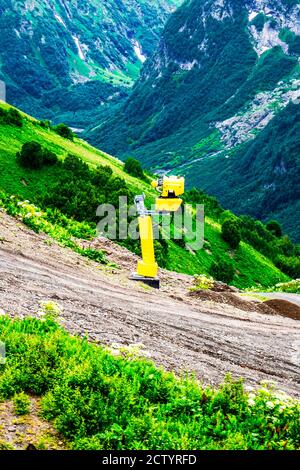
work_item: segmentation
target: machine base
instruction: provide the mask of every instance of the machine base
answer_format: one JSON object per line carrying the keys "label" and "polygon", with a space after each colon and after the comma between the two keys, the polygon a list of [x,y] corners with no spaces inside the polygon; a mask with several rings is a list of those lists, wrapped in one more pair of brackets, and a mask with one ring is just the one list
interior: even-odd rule
{"label": "machine base", "polygon": [[133,281],[142,282],[147,285],[148,285],[153,288],[158,289],[160,288],[160,281],[158,277],[153,278],[141,276],[136,273],[132,273],[129,279]]}

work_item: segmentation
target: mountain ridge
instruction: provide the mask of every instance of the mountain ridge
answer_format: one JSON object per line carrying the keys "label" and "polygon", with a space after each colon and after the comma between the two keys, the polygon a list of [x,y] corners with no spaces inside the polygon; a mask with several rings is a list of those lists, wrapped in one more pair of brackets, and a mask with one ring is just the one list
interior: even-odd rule
{"label": "mountain ridge", "polygon": [[99,108],[103,103],[113,101],[127,94],[138,74],[143,61],[151,54],[159,38],[160,31],[168,15],[179,4],[179,0],[158,0],[150,3],[144,0],[99,0],[83,1],[47,0],[43,3],[39,0],[28,0],[21,2],[10,0],[0,0],[0,25],[3,32],[0,39],[0,78],[7,83],[7,98],[9,102],[38,117],[59,119],[57,115],[68,112],[71,118],[74,111]]}
{"label": "mountain ridge", "polygon": [[[101,120],[95,128],[91,127],[85,135],[92,143],[123,158],[132,154],[152,170],[161,172],[178,171],[185,175],[189,186],[198,186],[218,196],[222,203],[238,213],[246,210],[239,194],[231,204],[231,186],[219,180],[217,174],[235,171],[237,184],[242,170],[236,163],[242,152],[247,153],[253,141],[265,128],[272,129],[275,115],[286,117],[294,108],[287,105],[291,102],[297,105],[300,95],[299,65],[300,43],[300,11],[298,2],[288,1],[273,2],[268,0],[231,2],[232,0],[217,1],[193,0],[184,4],[168,19],[158,49],[143,67],[140,79],[125,102]],[[256,199],[249,207],[249,213],[265,220],[274,213],[289,230],[294,239],[299,240],[300,228],[296,215],[291,219],[286,216],[287,204],[275,204],[267,215]],[[257,188],[259,200],[272,195],[267,188],[274,183],[279,162],[269,166],[265,180],[260,183],[254,173],[245,174]],[[290,171],[299,176],[299,158],[296,154]],[[286,186],[277,178],[276,191],[283,195]],[[285,142],[287,148],[297,140],[296,128],[290,140]],[[250,192],[244,192],[243,201],[251,197]],[[267,161],[261,160],[261,168],[268,166]]]}

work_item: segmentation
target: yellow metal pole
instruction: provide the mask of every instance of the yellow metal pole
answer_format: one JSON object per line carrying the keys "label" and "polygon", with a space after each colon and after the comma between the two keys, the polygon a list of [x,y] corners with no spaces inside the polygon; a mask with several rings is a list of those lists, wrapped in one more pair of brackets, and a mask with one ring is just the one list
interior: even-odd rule
{"label": "yellow metal pole", "polygon": [[154,278],[157,276],[158,270],[158,266],[155,260],[154,243],[152,220],[150,215],[145,216],[140,216],[138,220],[139,222],[140,238],[141,242],[142,260],[138,262],[137,273],[140,276]]}

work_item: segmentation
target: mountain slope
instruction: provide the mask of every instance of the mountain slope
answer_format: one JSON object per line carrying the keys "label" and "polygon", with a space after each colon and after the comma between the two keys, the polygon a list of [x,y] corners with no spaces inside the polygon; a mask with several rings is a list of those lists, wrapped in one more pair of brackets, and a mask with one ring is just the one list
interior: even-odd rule
{"label": "mountain slope", "polygon": [[180,0],[157,0],[153,2],[133,0],[103,0],[81,1],[49,0],[45,1],[33,0],[18,2],[11,0],[0,0],[0,27],[2,32],[0,40],[0,78],[6,82],[8,87],[8,101],[26,111],[44,118],[51,118],[65,112],[85,111],[117,98],[119,93],[126,94],[133,81],[138,75],[141,64],[152,52],[157,43],[161,29],[168,15],[178,4]]}
{"label": "mountain slope", "polygon": [[[0,213],[0,233],[4,240],[0,245],[1,293],[0,308],[18,315],[32,315],[40,310],[40,301],[53,300],[61,306],[61,321],[68,330],[114,348],[116,343],[125,346],[141,343],[158,364],[177,372],[187,370],[195,372],[201,381],[217,386],[222,380],[225,374],[230,371],[236,378],[242,376],[248,384],[257,385],[264,380],[274,380],[282,390],[299,397],[299,379],[297,358],[295,352],[300,327],[298,321],[274,315],[266,306],[264,314],[263,307],[259,302],[248,302],[232,295],[235,305],[218,302],[218,296],[215,292],[215,301],[204,302],[188,294],[188,290],[193,281],[191,277],[164,272],[163,290],[154,293],[127,279],[128,271],[123,269],[111,274],[92,261],[88,262],[77,254],[60,246],[44,235],[35,233],[5,214]],[[130,254],[121,252],[123,261]]]}
{"label": "mountain slope", "polygon": [[[114,201],[119,194],[146,194],[148,203],[154,201],[155,193],[151,188],[150,184],[133,177],[124,172],[122,162],[92,147],[80,139],[75,138],[73,142],[61,137],[51,129],[42,127],[40,122],[24,115],[22,128],[9,125],[0,119],[0,187],[5,193],[2,198],[10,206],[9,195],[16,195],[22,200],[27,199],[39,206],[44,210],[51,208],[49,216],[54,226],[49,229],[53,233],[57,227],[59,238],[61,229],[65,240],[88,233],[89,238],[95,231],[95,216],[97,207],[100,203]],[[206,217],[205,224],[205,241],[203,249],[193,252],[187,250],[172,240],[168,240],[164,250],[164,266],[168,269],[193,275],[198,274],[209,274],[213,262],[218,262],[221,266],[229,263],[233,268],[233,285],[243,288],[258,285],[270,287],[277,283],[285,281],[289,278],[279,270],[271,259],[272,252],[280,254],[283,246],[292,253],[294,248],[284,239],[280,240],[268,233],[262,225],[254,221],[247,222],[246,235],[238,248],[233,251],[221,236],[221,220],[225,212],[214,200],[198,194],[198,202],[205,204]],[[74,178],[71,172],[65,173],[61,165],[48,166],[38,170],[22,168],[17,162],[16,155],[24,143],[31,141],[38,142],[56,154],[60,161],[64,161],[68,153],[89,163],[91,170],[99,165],[112,168],[112,177],[109,194],[103,193],[103,181],[82,199],[80,192],[74,193],[66,184]],[[252,230],[260,232],[253,235],[258,244],[249,245],[247,232],[249,223]],[[47,213],[36,220],[37,226],[48,227]],[[61,202],[66,198],[60,187],[64,187],[72,196],[67,197],[68,207],[61,206]],[[61,208],[70,220],[61,219],[57,212],[57,208]],[[11,209],[14,214],[20,209],[16,200]],[[86,192],[86,187],[78,180],[76,186]],[[83,225],[73,227],[74,218],[78,219]],[[11,109],[8,105],[2,104],[0,109]],[[72,230],[67,233],[65,226],[72,226]],[[45,205],[45,199],[51,201],[51,206]],[[79,219],[77,210],[82,210]],[[91,218],[87,218],[87,212],[91,213]],[[260,237],[267,237],[267,241]]]}
{"label": "mountain slope", "polygon": [[[247,0],[243,1],[221,0],[192,0],[187,2],[171,16],[165,28],[157,51],[143,68],[141,78],[136,84],[130,97],[109,116],[96,126],[92,126],[86,135],[92,143],[121,157],[132,154],[143,161],[147,166],[157,170],[174,170],[185,175],[189,186],[199,186],[220,197],[222,203],[239,213],[243,211],[265,219],[275,214],[297,241],[300,236],[298,218],[290,206],[298,207],[295,182],[299,177],[299,153],[296,149],[299,114],[296,107],[300,93],[299,67],[300,45],[300,9],[298,1]],[[281,156],[268,157],[272,152],[273,143],[266,136],[271,136],[279,121],[271,121],[278,114],[278,120],[294,122],[281,148]],[[251,163],[252,148],[256,151],[262,141],[265,148]],[[260,135],[256,148],[252,141]],[[253,187],[257,188],[257,196],[253,198]],[[268,199],[272,200],[266,207],[263,202]],[[248,165],[242,155],[247,155]],[[248,183],[245,188],[242,178]],[[289,197],[284,197],[287,189]],[[295,105],[288,106],[291,100]]]}

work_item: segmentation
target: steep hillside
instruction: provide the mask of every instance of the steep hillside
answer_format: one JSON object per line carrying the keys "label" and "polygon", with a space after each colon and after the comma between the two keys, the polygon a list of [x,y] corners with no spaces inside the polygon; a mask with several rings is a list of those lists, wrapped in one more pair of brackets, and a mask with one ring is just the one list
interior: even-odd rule
{"label": "steep hillside", "polygon": [[[60,136],[51,128],[45,128],[43,124],[23,114],[21,127],[7,123],[5,112],[11,109],[8,105],[1,104],[0,112],[0,188],[4,191],[1,195],[1,203],[13,214],[20,214],[34,227],[51,232],[60,241],[69,246],[74,237],[91,239],[95,236],[96,216],[96,208],[102,201],[117,204],[119,195],[127,194],[131,200],[134,194],[146,193],[148,203],[154,200],[155,194],[148,183],[135,178],[124,172],[122,162],[92,147],[76,137],[73,142]],[[242,288],[257,285],[268,287],[288,279],[273,263],[279,260],[281,268],[291,275],[297,275],[296,258],[296,250],[286,238],[278,238],[273,235],[261,224],[253,220],[240,220],[242,235],[242,240],[238,248],[232,249],[221,235],[221,223],[228,215],[215,200],[200,193],[188,195],[190,202],[204,203],[206,212],[204,249],[194,252],[186,250],[181,243],[170,240],[157,242],[156,247],[158,259],[162,266],[175,271],[190,274],[211,274],[213,265],[221,274],[224,266],[232,272],[232,284]],[[59,162],[53,166],[45,166],[39,169],[22,168],[17,161],[16,154],[21,148],[23,144],[31,141],[37,142],[58,156]],[[44,212],[21,205],[25,198],[39,206]],[[136,250],[137,246],[126,242],[130,249]],[[93,250],[89,255],[100,258]],[[30,220],[26,219],[26,213],[31,213]],[[83,160],[90,166],[78,164]],[[15,195],[19,198],[10,199],[10,195]]]}
{"label": "steep hillside", "polygon": [[[87,136],[92,143],[121,157],[133,154],[153,169],[178,171],[186,176],[189,186],[201,187],[218,196],[223,204],[238,213],[245,212],[264,219],[274,215],[282,222],[294,239],[299,240],[298,196],[295,181],[299,180],[299,144],[298,140],[299,118],[298,105],[300,93],[299,67],[300,43],[300,4],[293,0],[247,0],[243,1],[223,0],[192,0],[186,2],[170,18],[165,28],[157,51],[145,65],[131,96],[105,120],[100,121],[98,126],[92,126]],[[279,125],[278,140],[273,141]]]}
{"label": "steep hillside", "polygon": [[8,87],[8,101],[26,111],[44,118],[51,118],[67,112],[70,120],[74,112],[83,112],[124,95],[137,77],[142,63],[152,52],[157,43],[161,29],[169,13],[179,4],[179,0],[156,0],[151,2],[143,0],[94,0],[90,1],[40,0],[28,0],[21,2],[10,0],[0,0],[0,28],[2,32],[0,40],[0,78],[6,82]]}

